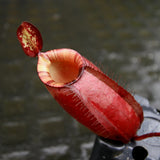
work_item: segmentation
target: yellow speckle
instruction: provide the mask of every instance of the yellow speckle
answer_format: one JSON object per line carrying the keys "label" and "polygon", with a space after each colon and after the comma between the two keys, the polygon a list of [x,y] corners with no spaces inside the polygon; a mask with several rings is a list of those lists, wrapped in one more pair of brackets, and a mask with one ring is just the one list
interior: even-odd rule
{"label": "yellow speckle", "polygon": [[36,49],[36,36],[34,36],[30,33],[29,33],[27,29],[24,29],[22,32],[22,37],[21,35],[22,41],[22,43],[25,45],[22,47],[26,48],[29,47],[30,49],[31,50],[33,51],[35,47]]}

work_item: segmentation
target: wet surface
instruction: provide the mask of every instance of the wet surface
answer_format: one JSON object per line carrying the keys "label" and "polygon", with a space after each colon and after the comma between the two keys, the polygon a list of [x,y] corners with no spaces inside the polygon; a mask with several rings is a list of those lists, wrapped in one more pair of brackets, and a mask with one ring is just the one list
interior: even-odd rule
{"label": "wet surface", "polygon": [[27,57],[23,52],[16,37],[16,29],[22,21],[29,21],[38,27],[42,34],[44,43],[43,52],[55,48],[71,48],[76,50],[89,59],[98,65],[115,80],[132,92],[148,98],[152,106],[160,109],[160,20],[160,1],[154,1],[149,0],[145,1],[127,1],[123,2],[119,0],[112,1],[98,0],[89,1],[83,0],[76,1],[72,0],[46,0],[37,0],[33,1],[29,0],[0,0],[0,48],[1,52],[0,57],[0,71],[1,75],[0,92],[0,159],[5,160],[65,160],[87,160],[93,145],[94,136],[89,130],[82,126],[65,113],[61,107],[54,101],[38,78],[36,68],[37,59]]}

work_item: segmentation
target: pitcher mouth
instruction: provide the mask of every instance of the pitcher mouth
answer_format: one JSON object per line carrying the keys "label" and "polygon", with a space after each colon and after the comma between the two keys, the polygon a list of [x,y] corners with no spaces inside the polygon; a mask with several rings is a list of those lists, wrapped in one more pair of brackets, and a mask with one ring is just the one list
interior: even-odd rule
{"label": "pitcher mouth", "polygon": [[44,53],[40,53],[38,57],[39,57],[38,62],[37,68],[38,74],[42,82],[47,85],[53,87],[63,87],[71,84],[75,82],[79,79],[82,74],[84,66],[84,64],[82,56],[77,52],[71,49],[55,49],[57,50],[52,50]]}

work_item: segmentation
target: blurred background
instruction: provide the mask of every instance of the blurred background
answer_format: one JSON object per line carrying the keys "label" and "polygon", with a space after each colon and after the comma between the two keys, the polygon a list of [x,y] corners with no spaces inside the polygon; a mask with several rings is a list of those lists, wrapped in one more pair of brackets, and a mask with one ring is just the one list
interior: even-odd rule
{"label": "blurred background", "polygon": [[45,88],[39,79],[36,70],[37,58],[31,58],[26,56],[22,50],[16,36],[17,27],[24,21],[28,21],[34,24],[41,32],[43,39],[43,51],[59,48],[71,48],[76,50],[99,66],[106,73],[133,94],[137,94],[148,99],[153,107],[160,109],[160,0],[142,0],[127,1],[115,0],[27,0],[0,0],[0,74],[1,72],[0,85],[0,160],[87,160],[91,152],[95,136],[94,134],[73,119],[58,105]]}

